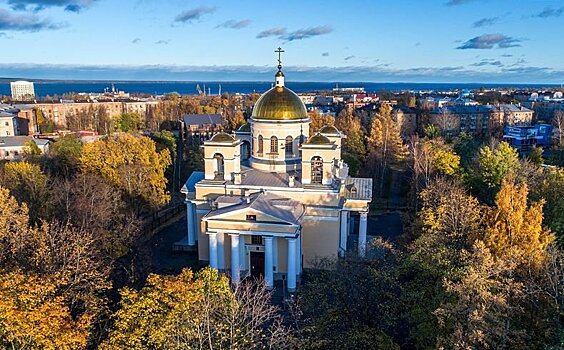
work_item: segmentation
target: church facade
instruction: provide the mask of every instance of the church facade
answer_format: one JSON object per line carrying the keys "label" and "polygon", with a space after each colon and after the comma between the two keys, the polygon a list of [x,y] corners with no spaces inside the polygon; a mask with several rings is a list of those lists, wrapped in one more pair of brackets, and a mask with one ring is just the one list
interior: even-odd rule
{"label": "church facade", "polygon": [[[295,290],[303,269],[309,267],[317,258],[342,256],[346,254],[349,235],[358,233],[358,253],[363,255],[366,248],[367,214],[372,195],[372,179],[349,177],[347,164],[341,158],[341,141],[345,136],[333,126],[325,126],[310,136],[310,121],[304,104],[296,94],[286,87],[279,56],[278,71],[275,76],[275,85],[261,96],[255,105],[249,122],[230,135],[225,133],[218,134],[203,144],[205,172],[193,172],[181,191],[186,195],[187,219],[187,236],[180,244],[197,247],[199,260],[229,274],[235,283],[248,276],[263,277],[268,287],[273,288],[275,280],[285,279],[289,291]],[[358,219],[355,226],[351,220],[353,216]]]}

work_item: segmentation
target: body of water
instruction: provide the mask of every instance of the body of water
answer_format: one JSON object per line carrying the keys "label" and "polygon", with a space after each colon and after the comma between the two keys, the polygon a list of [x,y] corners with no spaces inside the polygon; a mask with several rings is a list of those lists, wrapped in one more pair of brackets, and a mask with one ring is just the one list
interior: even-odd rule
{"label": "body of water", "polygon": [[[181,94],[197,94],[197,85],[203,90],[205,85],[206,93],[217,94],[221,85],[221,93],[249,93],[254,92],[261,93],[267,90],[272,86],[272,82],[149,82],[127,81],[120,82],[98,81],[43,81],[34,83],[37,96],[42,97],[49,95],[61,95],[65,93],[86,93],[90,92],[101,93],[110,88],[114,83],[115,89],[131,93],[141,93],[159,95],[174,92]],[[354,87],[362,87],[368,92],[373,92],[385,90],[394,91],[408,90],[419,91],[426,91],[430,90],[441,91],[458,89],[499,88],[507,87],[528,88],[559,87],[558,85],[542,84],[508,84],[450,83],[369,83],[365,82],[347,83],[321,82],[286,82],[289,88],[298,93],[322,91],[330,90],[337,86],[341,88]],[[8,80],[0,81],[0,95],[10,95],[10,85]]]}

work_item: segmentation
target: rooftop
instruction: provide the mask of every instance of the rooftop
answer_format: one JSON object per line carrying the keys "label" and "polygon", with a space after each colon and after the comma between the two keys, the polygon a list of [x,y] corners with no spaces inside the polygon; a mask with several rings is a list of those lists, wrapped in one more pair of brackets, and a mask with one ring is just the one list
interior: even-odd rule
{"label": "rooftop", "polygon": [[184,123],[187,125],[199,125],[214,124],[218,125],[223,123],[223,117],[219,114],[187,114],[183,116]]}
{"label": "rooftop", "polygon": [[372,200],[372,178],[354,178],[350,177],[345,180],[343,188],[342,195],[345,199],[358,200]]}
{"label": "rooftop", "polygon": [[260,212],[266,213],[294,225],[300,225],[305,211],[305,206],[299,202],[288,198],[282,197],[269,193],[260,192],[249,196],[248,201],[246,197],[226,196],[217,197],[216,201],[220,204],[225,204],[223,207],[208,213],[204,218],[213,218],[232,211],[246,208],[250,208]]}

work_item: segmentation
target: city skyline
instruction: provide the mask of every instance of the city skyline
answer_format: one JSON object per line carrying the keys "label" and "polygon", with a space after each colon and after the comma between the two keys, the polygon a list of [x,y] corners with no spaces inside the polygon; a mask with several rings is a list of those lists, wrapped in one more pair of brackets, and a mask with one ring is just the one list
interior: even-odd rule
{"label": "city skyline", "polygon": [[286,52],[282,58],[286,73],[292,81],[452,82],[517,83],[560,83],[564,82],[563,48],[557,45],[557,29],[564,21],[564,7],[557,1],[459,0],[440,0],[427,2],[399,1],[380,1],[372,3],[320,1],[304,3],[289,1],[269,6],[257,1],[237,3],[171,1],[159,3],[140,0],[119,2],[119,7],[107,0],[0,0],[0,41],[8,52],[0,60],[0,77],[36,79],[206,80],[233,81],[271,80],[276,64],[275,47],[282,46]]}

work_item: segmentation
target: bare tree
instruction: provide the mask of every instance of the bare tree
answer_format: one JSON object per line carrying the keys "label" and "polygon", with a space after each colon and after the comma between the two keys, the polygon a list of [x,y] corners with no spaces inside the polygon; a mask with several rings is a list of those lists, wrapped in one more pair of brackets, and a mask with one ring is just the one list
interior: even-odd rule
{"label": "bare tree", "polygon": [[555,110],[554,113],[552,122],[554,127],[557,129],[558,145],[559,148],[564,146],[563,140],[564,138],[564,111],[562,110]]}

